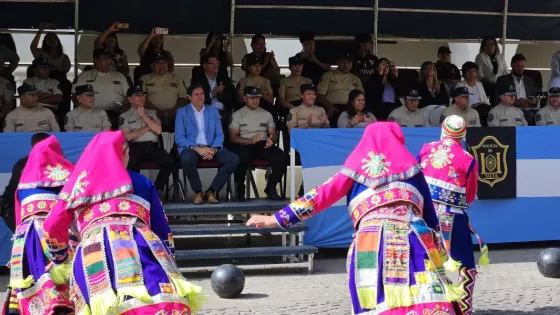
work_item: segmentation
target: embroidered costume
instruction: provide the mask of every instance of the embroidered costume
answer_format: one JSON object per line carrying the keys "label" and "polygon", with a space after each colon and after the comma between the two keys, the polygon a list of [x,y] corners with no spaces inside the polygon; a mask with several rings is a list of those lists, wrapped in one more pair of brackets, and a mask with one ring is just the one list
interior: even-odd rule
{"label": "embroidered costume", "polygon": [[395,123],[376,122],[367,127],[360,142],[347,159],[342,170],[317,188],[313,189],[278,212],[274,216],[278,224],[284,228],[306,219],[328,207],[346,195],[349,201],[348,208],[356,233],[348,254],[347,268],[353,315],[387,315],[452,315],[456,314],[453,303],[458,297],[456,290],[447,278],[434,236],[438,222],[431,200],[428,187],[421,172],[421,167],[404,146],[405,140],[400,127]]}
{"label": "embroidered costume", "polygon": [[[10,264],[11,270],[9,289],[3,309],[3,314],[22,314],[45,315],[64,313],[72,313],[74,304],[70,301],[68,285],[62,280],[54,278],[46,269],[51,260],[44,241],[43,224],[46,216],[53,208],[59,191],[69,178],[74,166],[64,158],[60,144],[53,135],[33,146],[23,172],[15,194],[15,211],[16,229]],[[61,225],[61,233],[65,233],[68,239],[69,225]]]}
{"label": "embroidered costume", "polygon": [[472,297],[475,279],[477,273],[472,245],[471,233],[476,236],[480,244],[482,255],[480,261],[481,265],[488,265],[488,248],[470,226],[469,219],[466,212],[471,202],[476,198],[478,165],[475,158],[462,148],[461,141],[466,135],[466,125],[464,119],[454,114],[445,119],[442,125],[442,131],[441,140],[424,145],[419,154],[418,158],[423,168],[423,172],[428,183],[435,209],[438,214],[442,239],[447,257],[447,262],[443,265],[450,271],[459,271],[459,284],[464,292],[460,302],[463,314],[472,315]]}
{"label": "embroidered costume", "polygon": [[[83,153],[67,183],[64,187],[54,208],[44,223],[46,242],[54,263],[60,266],[72,263],[70,275],[70,293],[77,315],[150,314],[166,314],[181,315],[194,314],[200,306],[200,288],[186,281],[175,264],[173,238],[155,187],[145,176],[125,170],[123,163],[123,153],[128,149],[122,132],[103,132],[95,136]],[[67,224],[75,219],[80,238],[73,261],[68,257],[68,238],[58,226]]]}

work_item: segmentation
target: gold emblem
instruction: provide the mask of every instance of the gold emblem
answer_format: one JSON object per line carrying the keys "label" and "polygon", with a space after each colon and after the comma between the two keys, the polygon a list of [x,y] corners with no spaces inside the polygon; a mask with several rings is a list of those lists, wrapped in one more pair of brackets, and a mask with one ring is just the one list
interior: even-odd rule
{"label": "gold emblem", "polygon": [[478,180],[492,187],[497,183],[502,181],[507,177],[508,169],[506,160],[507,152],[509,148],[509,145],[503,145],[495,136],[485,136],[478,145],[471,147],[475,158],[479,163],[481,167],[478,176]]}

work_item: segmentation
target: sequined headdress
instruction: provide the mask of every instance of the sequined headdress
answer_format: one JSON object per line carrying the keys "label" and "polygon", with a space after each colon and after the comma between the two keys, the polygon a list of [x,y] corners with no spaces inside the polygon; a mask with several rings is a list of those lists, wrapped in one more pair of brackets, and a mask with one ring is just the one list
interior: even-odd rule
{"label": "sequined headdress", "polygon": [[63,188],[59,197],[67,202],[67,210],[85,206],[132,192],[132,181],[127,171],[122,162],[123,154],[127,147],[125,137],[121,131],[113,132],[101,132],[94,137],[85,149],[67,183]]}
{"label": "sequined headdress", "polygon": [[397,181],[405,180],[412,177],[421,171],[421,167],[416,160],[404,145],[405,139],[401,129],[398,124],[391,122],[376,122],[365,128],[362,138],[356,147],[346,160],[341,172],[347,176],[360,183],[373,189],[378,186]]}
{"label": "sequined headdress", "polygon": [[460,139],[464,139],[466,136],[466,125],[464,120],[461,116],[453,115],[446,117],[442,124],[442,129],[441,140],[445,137],[450,137]]}
{"label": "sequined headdress", "polygon": [[64,158],[62,149],[56,137],[52,135],[41,141],[34,146],[31,151],[27,162],[23,170],[21,178],[17,188],[16,195],[16,222],[19,222],[20,217],[18,191],[28,189],[53,187],[62,187],[67,183],[74,168],[73,164]]}

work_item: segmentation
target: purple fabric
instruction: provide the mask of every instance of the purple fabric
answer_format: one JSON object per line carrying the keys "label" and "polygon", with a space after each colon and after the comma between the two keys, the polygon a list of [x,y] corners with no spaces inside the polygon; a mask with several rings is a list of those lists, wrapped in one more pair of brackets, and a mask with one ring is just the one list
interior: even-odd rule
{"label": "purple fabric", "polygon": [[390,83],[386,83],[388,84],[384,85],[384,91],[382,97],[382,103],[395,103],[395,98],[396,100],[395,94],[395,90],[393,87]]}
{"label": "purple fabric", "polygon": [[47,260],[44,253],[40,242],[41,238],[38,234],[38,232],[35,228],[35,224],[31,222],[31,226],[28,231],[24,247],[24,255],[22,263],[23,265],[24,278],[31,274],[35,280],[38,280],[42,275],[46,273],[45,268],[47,264]]}
{"label": "purple fabric", "polygon": [[107,266],[109,273],[109,277],[111,281],[111,285],[114,290],[116,291],[115,276],[115,267],[111,251],[110,243],[108,235],[106,228],[104,228],[103,231],[103,237],[105,249],[105,256],[107,260]]}
{"label": "purple fabric", "polygon": [[419,240],[417,235],[414,233],[409,233],[410,249],[410,262],[409,266],[410,274],[410,285],[416,285],[416,280],[414,274],[417,272],[422,272],[426,270],[424,261],[428,259],[427,254],[423,246]]}
{"label": "purple fabric", "polygon": [[82,257],[82,250],[81,246],[79,246],[76,253],[75,257],[73,270],[74,280],[80,289],[81,292],[84,297],[87,304],[91,303],[90,302],[89,295],[87,289],[86,281],[85,279],[83,262]]}
{"label": "purple fabric", "polygon": [[156,259],[147,243],[142,236],[139,231],[135,229],[133,232],[133,236],[137,243],[137,246],[139,253],[143,270],[144,278],[144,283],[150,295],[153,296],[161,293],[159,283],[171,283],[168,279],[167,275],[160,265]]}

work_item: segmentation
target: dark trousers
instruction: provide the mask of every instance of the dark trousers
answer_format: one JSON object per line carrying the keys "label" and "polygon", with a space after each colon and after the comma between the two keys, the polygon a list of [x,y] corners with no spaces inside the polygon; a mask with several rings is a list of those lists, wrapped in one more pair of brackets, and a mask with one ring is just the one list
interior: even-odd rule
{"label": "dark trousers", "polygon": [[133,143],[130,143],[130,147],[128,169],[134,172],[139,172],[140,170],[141,162],[148,161],[153,161],[159,166],[159,172],[155,181],[155,185],[158,190],[162,190],[164,189],[169,177],[173,171],[175,162],[172,156],[168,152],[161,148],[159,148],[156,142],[137,142]]}
{"label": "dark trousers", "polygon": [[[215,160],[223,164],[214,178],[209,189],[215,191],[220,191],[239,163],[239,160],[236,154],[224,148],[214,154],[214,160]],[[202,185],[197,168],[197,164],[201,158],[197,152],[191,149],[183,149],[180,154],[180,161],[184,172],[194,192],[202,192]]]}
{"label": "dark trousers", "polygon": [[236,145],[234,149],[239,158],[239,163],[234,174],[234,179],[238,185],[244,185],[246,175],[246,171],[251,161],[258,159],[267,160],[271,165],[272,171],[268,179],[266,188],[275,188],[281,179],[286,170],[287,162],[286,154],[279,148],[275,146],[266,149],[262,144],[254,144],[252,145]]}
{"label": "dark trousers", "polygon": [[113,110],[106,110],[106,112],[108,116],[108,118],[111,124],[111,130],[115,131],[120,129],[119,128],[118,119],[119,119],[120,113],[118,113]]}

